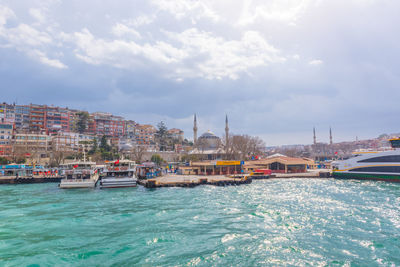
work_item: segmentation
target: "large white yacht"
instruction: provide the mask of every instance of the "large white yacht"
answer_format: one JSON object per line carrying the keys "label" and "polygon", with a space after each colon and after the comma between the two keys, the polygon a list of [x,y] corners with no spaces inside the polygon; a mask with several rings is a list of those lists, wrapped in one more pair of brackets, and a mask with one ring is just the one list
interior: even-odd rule
{"label": "large white yacht", "polygon": [[96,168],[96,162],[88,162],[82,161],[84,162],[78,161],[80,162],[74,162],[67,164],[63,164],[61,167],[61,171],[65,178],[62,179],[58,187],[65,189],[78,188],[94,188],[99,178],[99,174]]}
{"label": "large white yacht", "polygon": [[100,188],[110,188],[131,187],[135,187],[137,184],[137,180],[135,176],[136,166],[135,161],[125,160],[116,160],[118,161],[106,162],[106,166],[103,170],[103,174],[100,183]]}
{"label": "large white yacht", "polygon": [[334,178],[353,179],[378,180],[396,182],[400,182],[400,138],[389,139],[391,144],[392,150],[380,152],[373,152],[359,153],[349,159],[341,161],[332,162],[333,174],[332,172]]}

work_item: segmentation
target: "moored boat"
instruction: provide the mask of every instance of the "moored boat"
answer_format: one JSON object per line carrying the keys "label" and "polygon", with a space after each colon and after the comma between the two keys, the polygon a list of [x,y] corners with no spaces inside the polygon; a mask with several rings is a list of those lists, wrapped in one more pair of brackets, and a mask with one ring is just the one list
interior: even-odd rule
{"label": "moored boat", "polygon": [[65,164],[61,167],[64,178],[60,181],[59,187],[64,189],[81,188],[94,188],[98,180],[99,176],[98,170],[96,168],[96,162],[72,162],[74,163]]}
{"label": "moored boat", "polygon": [[250,177],[253,179],[266,179],[270,178],[270,176],[272,172],[270,169],[257,169],[250,173]]}
{"label": "moored boat", "polygon": [[358,153],[353,157],[346,160],[333,162],[332,165],[333,170],[331,175],[335,178],[348,179],[377,180],[396,182],[400,182],[400,138],[389,139],[393,150],[378,152]]}
{"label": "moored boat", "polygon": [[135,175],[135,171],[136,165],[134,161],[126,160],[118,160],[114,162],[106,162],[106,166],[103,170],[103,175],[100,182],[100,188],[111,188],[132,187],[137,187],[137,181]]}

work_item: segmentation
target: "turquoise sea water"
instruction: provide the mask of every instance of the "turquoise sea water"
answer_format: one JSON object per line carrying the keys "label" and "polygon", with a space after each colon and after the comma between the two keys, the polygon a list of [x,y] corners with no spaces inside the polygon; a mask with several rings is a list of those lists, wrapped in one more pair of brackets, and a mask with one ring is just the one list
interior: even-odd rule
{"label": "turquoise sea water", "polygon": [[202,186],[191,188],[176,188],[146,189],[141,187],[124,189],[94,190],[60,190],[56,184],[17,185],[0,185],[0,266],[70,266],[219,266],[317,265],[400,266],[400,184],[368,181],[348,181],[328,179],[295,179],[277,180],[256,181],[249,185],[224,187]]}

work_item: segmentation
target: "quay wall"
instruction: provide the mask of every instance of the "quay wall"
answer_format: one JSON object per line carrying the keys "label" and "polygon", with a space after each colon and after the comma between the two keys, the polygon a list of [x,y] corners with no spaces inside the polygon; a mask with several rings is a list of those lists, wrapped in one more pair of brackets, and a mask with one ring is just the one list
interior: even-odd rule
{"label": "quay wall", "polygon": [[0,184],[25,184],[44,183],[58,183],[61,181],[62,177],[17,177],[19,178],[13,177],[0,177]]}

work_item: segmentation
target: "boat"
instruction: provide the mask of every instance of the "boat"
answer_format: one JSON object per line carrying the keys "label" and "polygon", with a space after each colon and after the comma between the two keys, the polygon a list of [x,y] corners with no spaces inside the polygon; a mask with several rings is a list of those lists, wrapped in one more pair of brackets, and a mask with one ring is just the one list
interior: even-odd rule
{"label": "boat", "polygon": [[100,188],[111,188],[132,187],[137,187],[137,181],[135,176],[136,166],[135,161],[125,160],[116,160],[118,161],[107,162],[105,167],[103,170],[102,176],[100,182]]}
{"label": "boat", "polygon": [[64,177],[60,182],[59,187],[64,189],[81,188],[94,188],[99,178],[99,173],[96,167],[96,162],[77,161],[79,162],[74,162],[67,164],[63,164],[61,167],[60,173],[63,173]]}
{"label": "boat", "polygon": [[272,171],[269,169],[256,169],[250,173],[250,177],[253,179],[267,179],[271,177]]}
{"label": "boat", "polygon": [[346,160],[340,161],[336,161],[332,163],[332,176],[335,178],[348,179],[377,180],[393,182],[400,182],[400,138],[389,139],[392,148],[391,150],[380,152],[363,152],[355,154],[354,156]]}

